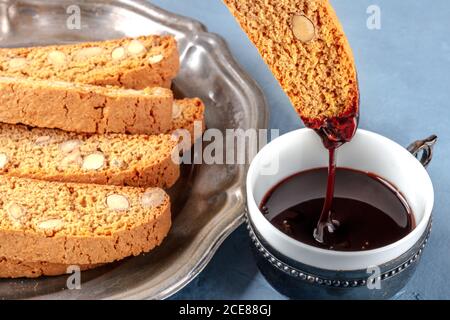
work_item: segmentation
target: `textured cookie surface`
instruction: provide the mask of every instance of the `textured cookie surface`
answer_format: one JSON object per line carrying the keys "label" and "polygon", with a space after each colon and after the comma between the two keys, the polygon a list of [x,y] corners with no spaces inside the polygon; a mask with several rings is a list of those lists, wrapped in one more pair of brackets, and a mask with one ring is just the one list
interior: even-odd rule
{"label": "textured cookie surface", "polygon": [[4,176],[0,176],[0,256],[13,260],[32,262],[46,262],[60,264],[76,264],[80,265],[106,263],[147,252],[159,245],[168,233],[171,222],[169,196],[160,188],[137,188],[82,184],[48,182]]}
{"label": "textured cookie surface", "polygon": [[77,134],[54,129],[31,128],[21,125],[0,124],[0,174],[51,181],[105,184],[147,187],[154,186],[165,188],[171,187],[179,177],[179,165],[173,161],[172,156],[178,141],[172,137],[171,132],[176,129],[183,129],[193,133],[195,120],[203,124],[204,105],[199,98],[176,100],[174,109],[179,110],[173,116],[173,128],[166,134],[154,135],[100,134]]}
{"label": "textured cookie surface", "polygon": [[[5,258],[0,258],[0,278],[36,278],[42,276],[52,276],[63,275],[68,273],[72,273],[74,269],[72,265],[62,264],[58,264],[43,262],[24,262],[16,260],[12,260]],[[92,269],[101,266],[100,264],[95,265],[75,265],[80,271],[84,271]]]}
{"label": "textured cookie surface", "polygon": [[49,129],[31,128],[21,125],[0,124],[0,174],[53,181],[106,184],[136,186],[156,186],[166,188],[174,184],[179,175],[179,166],[172,161],[171,154],[176,145],[176,141],[168,134],[154,135],[132,135],[118,134],[98,135],[78,134]]}
{"label": "textured cookie surface", "polygon": [[351,51],[342,28],[328,0],[223,0],[256,47],[289,97],[292,103],[305,123],[313,128],[321,126],[327,118],[336,118],[356,115],[358,111],[359,97],[356,71]]}
{"label": "textured cookie surface", "polygon": [[204,103],[198,98],[184,98],[186,99],[175,100],[173,107],[173,112],[172,125],[171,132],[176,132],[176,130],[181,129],[187,130],[189,132],[192,141],[198,139],[200,134],[204,131],[205,127],[205,121],[204,117],[205,107]]}
{"label": "textured cookie surface", "polygon": [[0,77],[0,122],[15,124],[19,123],[38,127],[55,128],[73,132],[94,133],[113,133],[154,134],[163,133],[171,128],[171,119],[173,100],[172,92],[168,89],[154,87],[142,90],[138,90],[75,84],[67,82],[52,81],[5,77]]}
{"label": "textured cookie surface", "polygon": [[170,87],[171,81],[176,75],[179,69],[179,56],[175,39],[171,36],[143,36],[135,39],[129,38],[114,40],[55,46],[8,49],[0,49],[0,70],[2,75],[31,77],[36,79],[59,80],[98,85],[112,85],[126,88],[141,89],[154,86],[165,87]]}

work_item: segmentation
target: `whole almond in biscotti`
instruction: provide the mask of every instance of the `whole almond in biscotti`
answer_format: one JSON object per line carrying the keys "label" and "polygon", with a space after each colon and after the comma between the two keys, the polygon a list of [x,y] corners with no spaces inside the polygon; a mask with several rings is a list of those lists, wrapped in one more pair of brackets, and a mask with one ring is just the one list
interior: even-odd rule
{"label": "whole almond in biscotti", "polygon": [[332,118],[353,117],[357,115],[359,106],[359,95],[356,70],[351,50],[342,28],[333,9],[327,0],[223,0],[256,47],[290,99],[296,110],[307,125],[315,129],[323,126],[325,122]]}
{"label": "whole almond in biscotti", "polygon": [[112,59],[115,60],[120,60],[125,58],[126,56],[126,51],[124,47],[116,47],[118,48],[114,48],[111,54]]}
{"label": "whole almond in biscotti", "polygon": [[165,192],[161,189],[157,188],[150,188],[152,189],[147,189],[141,198],[141,206],[145,208],[157,207],[158,206],[162,204],[165,196],[164,197]]}
{"label": "whole almond in biscotti", "polygon": [[83,163],[82,168],[86,170],[96,170],[101,169],[104,165],[105,161],[105,157],[103,153],[101,152],[95,152],[93,153],[88,155],[83,159]]}
{"label": "whole almond in biscotti", "polygon": [[11,202],[5,206],[5,208],[11,220],[12,220],[15,222],[19,222],[26,214],[26,209],[22,207],[22,206],[14,202]]}
{"label": "whole almond in biscotti", "polygon": [[182,110],[182,109],[178,103],[174,102],[172,108],[172,119],[176,119],[181,116]]}
{"label": "whole almond in biscotti", "polygon": [[131,54],[135,54],[135,55],[144,53],[146,50],[144,45],[138,40],[131,40],[127,47],[127,51]]}
{"label": "whole almond in biscotti", "polygon": [[27,64],[27,59],[23,58],[14,58],[9,60],[9,68],[13,70],[19,70],[25,68]]}
{"label": "whole almond in biscotti", "polygon": [[43,135],[45,136],[40,136],[35,139],[35,145],[38,146],[46,145],[50,143],[51,143],[51,137],[47,135]]}
{"label": "whole almond in biscotti", "polygon": [[299,40],[305,43],[312,41],[314,38],[316,33],[315,31],[315,27],[312,21],[304,15],[302,14],[296,14],[292,16],[292,30],[295,37]]}
{"label": "whole almond in biscotti", "polygon": [[130,205],[129,201],[126,196],[119,194],[111,194],[113,195],[109,195],[106,199],[107,206],[110,210],[119,211],[125,211],[129,209]]}
{"label": "whole almond in biscotti", "polygon": [[156,64],[161,62],[164,58],[165,57],[161,54],[157,54],[157,55],[150,56],[148,59],[148,62],[151,64]]}
{"label": "whole almond in biscotti", "polygon": [[67,58],[65,54],[64,53],[60,51],[55,50],[50,52],[49,51],[47,58],[48,58],[48,62],[53,65],[59,67],[63,66],[66,62]]}
{"label": "whole almond in biscotti", "polygon": [[[67,154],[72,152],[77,149],[81,146],[82,142],[80,139],[73,139],[62,142],[59,146],[59,149],[62,153]],[[37,138],[40,139],[41,139],[41,137]]]}
{"label": "whole almond in biscotti", "polygon": [[1,169],[5,168],[9,160],[9,157],[4,153],[0,153],[0,169]]}

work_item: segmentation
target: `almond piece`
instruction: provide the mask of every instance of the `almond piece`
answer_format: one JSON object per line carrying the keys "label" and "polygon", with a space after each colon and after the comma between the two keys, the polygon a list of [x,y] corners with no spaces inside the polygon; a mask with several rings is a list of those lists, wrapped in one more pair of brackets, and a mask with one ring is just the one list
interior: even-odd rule
{"label": "almond piece", "polygon": [[48,219],[50,220],[40,221],[42,222],[38,223],[37,228],[42,230],[47,234],[53,234],[58,231],[59,231],[63,228],[64,224],[65,223],[61,220],[59,219]]}
{"label": "almond piece", "polygon": [[118,194],[112,194],[107,197],[106,202],[107,205],[109,209],[116,211],[125,211],[129,209],[130,205],[128,200],[125,196]]}
{"label": "almond piece", "polygon": [[127,168],[127,164],[122,160],[115,158],[114,158],[110,160],[110,166],[114,168],[123,169]]}
{"label": "almond piece", "polygon": [[112,50],[111,56],[113,60],[119,60],[123,59],[126,55],[126,53],[125,48],[121,47],[118,47]]}
{"label": "almond piece", "polygon": [[56,66],[61,66],[65,64],[66,62],[66,56],[63,52],[54,50],[48,53],[48,61],[52,64]]}
{"label": "almond piece", "polygon": [[99,47],[86,47],[88,48],[83,48],[77,51],[75,57],[80,60],[87,59],[103,54],[105,50],[103,48]]}
{"label": "almond piece", "polygon": [[16,222],[26,215],[26,210],[21,206],[14,202],[10,202],[6,207],[6,211],[7,211],[10,218],[12,220],[15,222]]}
{"label": "almond piece", "polygon": [[158,63],[162,61],[164,57],[162,54],[159,54],[151,56],[148,58],[148,62],[151,64],[155,64]]}
{"label": "almond piece", "polygon": [[144,208],[149,208],[156,207],[160,205],[164,202],[165,197],[165,193],[162,189],[158,188],[150,188],[152,189],[147,189],[143,195],[141,197],[141,206]]}
{"label": "almond piece", "polygon": [[172,119],[176,119],[180,117],[182,113],[182,110],[179,104],[175,103],[173,103],[172,110]]}
{"label": "almond piece", "polygon": [[36,137],[35,144],[36,145],[41,146],[49,144],[51,141],[51,137],[49,136],[41,136],[37,138]]}
{"label": "almond piece", "polygon": [[100,152],[95,152],[85,157],[83,161],[82,168],[85,170],[97,170],[103,167],[104,165],[105,160],[105,156]]}
{"label": "almond piece", "polygon": [[[155,88],[149,88],[149,91],[146,92],[150,92],[148,93],[158,96],[167,96],[168,94],[168,89],[157,87],[153,87]],[[143,90],[146,91],[146,89]]]}
{"label": "almond piece", "polygon": [[9,161],[9,157],[4,153],[0,153],[0,169],[2,169],[6,166]]}
{"label": "almond piece", "polygon": [[306,43],[312,41],[315,37],[315,27],[312,21],[304,15],[300,14],[296,15],[294,15],[292,19],[292,30],[295,37],[302,42]]}
{"label": "almond piece", "polygon": [[14,69],[21,69],[27,65],[27,59],[23,58],[14,58],[9,61],[9,68]]}
{"label": "almond piece", "polygon": [[60,151],[64,153],[70,153],[76,149],[78,149],[82,143],[82,141],[80,140],[69,140],[60,144],[59,147]]}
{"label": "almond piece", "polygon": [[65,156],[57,167],[58,170],[62,171],[66,170],[69,166],[74,165],[78,166],[79,167],[82,165],[83,161],[80,151],[76,149],[70,153]]}
{"label": "almond piece", "polygon": [[127,51],[131,54],[137,55],[138,54],[142,53],[146,50],[143,44],[138,40],[131,40],[127,47]]}

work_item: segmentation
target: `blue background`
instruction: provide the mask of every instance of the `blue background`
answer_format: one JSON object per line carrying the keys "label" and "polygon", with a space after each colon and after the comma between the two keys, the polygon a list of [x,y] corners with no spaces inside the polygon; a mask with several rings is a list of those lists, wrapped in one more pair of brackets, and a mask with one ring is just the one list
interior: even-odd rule
{"label": "blue background", "polygon": [[[438,135],[440,139],[436,148],[435,156],[429,169],[435,188],[434,226],[431,238],[415,276],[405,288],[397,295],[396,299],[450,299],[450,231],[450,196],[450,173],[449,169],[450,149],[449,141],[450,129],[450,6],[449,0],[331,0],[334,6],[350,41],[358,68],[361,94],[361,128],[377,132],[405,145],[434,133]],[[194,18],[206,25],[210,31],[220,34],[228,43],[236,59],[261,86],[268,100],[270,108],[270,127],[279,128],[282,134],[302,126],[288,100],[255,49],[220,0],[153,0],[152,3],[173,12]],[[205,270],[185,288],[172,298],[177,299],[285,299],[271,288],[259,272],[252,258],[245,229],[241,227],[226,240]],[[373,4],[381,8],[381,30],[369,30],[366,25],[368,7]]]}

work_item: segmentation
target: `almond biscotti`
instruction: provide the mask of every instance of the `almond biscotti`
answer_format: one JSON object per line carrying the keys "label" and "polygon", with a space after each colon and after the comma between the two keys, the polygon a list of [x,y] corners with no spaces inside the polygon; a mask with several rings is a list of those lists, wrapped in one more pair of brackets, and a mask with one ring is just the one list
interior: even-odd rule
{"label": "almond biscotti", "polygon": [[49,129],[31,128],[21,125],[0,124],[0,174],[20,177],[54,181],[136,186],[155,186],[167,188],[173,185],[179,177],[179,166],[172,161],[171,155],[177,143],[169,134],[153,135],[134,135],[116,134],[100,135],[78,134]]}
{"label": "almond biscotti", "polygon": [[12,260],[5,258],[0,258],[0,278],[36,278],[42,276],[54,276],[61,275],[73,272],[73,267],[77,267],[80,271],[84,271],[92,269],[97,267],[102,266],[102,264],[90,265],[78,265],[74,266],[65,264],[56,264],[44,262],[25,262],[16,260]]}
{"label": "almond biscotti", "polygon": [[0,181],[0,256],[14,261],[39,262],[80,265],[106,263],[147,252],[159,245],[167,235],[171,224],[170,205],[169,196],[160,188],[148,188],[148,189],[87,184],[59,183],[9,177],[2,175]]}
{"label": "almond biscotti", "polygon": [[172,80],[176,75],[179,69],[179,57],[176,40],[171,36],[142,36],[134,39],[128,38],[114,40],[54,46],[7,49],[0,49],[0,69],[2,75],[18,77],[22,76],[36,79],[53,80],[58,80],[103,86],[108,85],[118,86],[126,88],[139,89],[155,86],[169,88]]}
{"label": "almond biscotti", "polygon": [[168,89],[154,87],[140,90],[74,84],[66,82],[24,79],[23,78],[0,77],[0,122],[15,124],[19,123],[37,127],[56,128],[68,131],[88,133],[120,133],[143,134],[155,134],[167,132],[171,127],[171,119],[173,100],[172,92]]}
{"label": "almond biscotti", "polygon": [[327,0],[223,0],[256,47],[289,97],[292,103],[305,123],[312,128],[318,128],[329,118],[351,117],[357,114],[359,105],[359,95],[356,70],[351,50],[342,28],[333,9]]}
{"label": "almond biscotti", "polygon": [[[177,141],[170,133],[157,135],[95,134],[79,134],[53,129],[31,128],[21,125],[0,124],[0,174],[19,177],[53,181],[121,185],[142,187],[155,186],[163,188],[169,188],[175,183],[179,176],[179,165],[172,160],[172,153],[176,151]],[[195,120],[203,124],[204,105],[199,98],[177,100],[175,109],[180,111],[173,115],[174,119],[173,129],[183,129],[193,133]]]}
{"label": "almond biscotti", "polygon": [[[204,118],[205,106],[201,99],[197,98],[186,98],[184,99],[176,100],[173,105],[172,124],[171,132],[174,132],[179,129],[184,129],[188,131],[191,137],[191,140],[194,141],[199,138],[198,134],[203,132],[205,128],[205,122]],[[194,130],[196,126],[201,130]]]}

